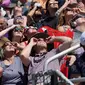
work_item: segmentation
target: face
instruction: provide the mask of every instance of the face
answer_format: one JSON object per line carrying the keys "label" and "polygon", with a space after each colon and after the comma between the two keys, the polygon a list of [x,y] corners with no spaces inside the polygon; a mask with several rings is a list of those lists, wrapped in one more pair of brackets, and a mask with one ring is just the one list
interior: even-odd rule
{"label": "face", "polygon": [[5,27],[5,22],[4,18],[0,18],[0,31],[2,31]]}
{"label": "face", "polygon": [[15,16],[19,16],[22,15],[22,7],[15,6],[17,7],[14,8],[14,12]]}
{"label": "face", "polygon": [[59,1],[51,0],[49,1],[49,5],[53,8],[58,8],[58,2]]}
{"label": "face", "polygon": [[13,36],[18,37],[22,37],[23,35],[23,30],[16,30],[16,28],[13,32]]}
{"label": "face", "polygon": [[38,47],[47,48],[47,44],[45,40],[46,39],[40,38],[39,38],[36,45]]}
{"label": "face", "polygon": [[10,42],[7,42],[4,44],[4,48],[6,52],[15,52],[15,50],[16,48],[14,43]]}

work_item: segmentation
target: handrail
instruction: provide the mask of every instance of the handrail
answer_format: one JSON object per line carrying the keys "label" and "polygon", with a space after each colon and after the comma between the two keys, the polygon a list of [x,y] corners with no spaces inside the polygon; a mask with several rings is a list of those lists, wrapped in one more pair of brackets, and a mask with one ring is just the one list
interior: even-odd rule
{"label": "handrail", "polygon": [[[78,45],[73,46],[68,49],[61,52],[56,55],[55,55],[47,60],[45,63],[44,67],[42,68],[44,68],[44,72],[47,72],[48,68],[47,68],[49,63],[56,59],[57,59],[70,52],[80,47],[80,44],[76,44]],[[56,73],[63,79],[68,83],[71,85],[74,85],[71,81],[64,76],[60,71],[56,70]]]}
{"label": "handrail", "polygon": [[75,85],[66,77],[65,77],[63,73],[58,70],[55,71],[57,75],[61,78],[67,83],[70,85]]}
{"label": "handrail", "polygon": [[83,82],[85,82],[85,77],[82,77],[78,78],[68,79],[74,83]]}
{"label": "handrail", "polygon": [[44,67],[44,71],[45,73],[48,69],[48,64],[54,60],[59,58],[68,53],[80,47],[80,44],[76,44],[78,45],[73,46],[68,49],[61,52],[48,59],[45,63],[43,69]]}

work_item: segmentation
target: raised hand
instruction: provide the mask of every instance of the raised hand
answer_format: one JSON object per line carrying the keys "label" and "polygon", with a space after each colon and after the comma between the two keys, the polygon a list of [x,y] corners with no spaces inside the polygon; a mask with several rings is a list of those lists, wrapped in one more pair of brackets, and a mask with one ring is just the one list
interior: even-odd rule
{"label": "raised hand", "polygon": [[55,36],[51,36],[47,38],[46,37],[46,42],[49,43],[53,43],[55,39]]}
{"label": "raised hand", "polygon": [[71,2],[71,0],[65,0],[65,4],[63,5],[68,6]]}
{"label": "raised hand", "polygon": [[38,41],[37,38],[33,38],[35,37],[31,38],[30,42],[33,46],[36,45],[37,41]]}
{"label": "raised hand", "polygon": [[73,65],[76,60],[76,57],[73,55],[68,55],[68,57],[67,57],[69,60],[69,66]]}

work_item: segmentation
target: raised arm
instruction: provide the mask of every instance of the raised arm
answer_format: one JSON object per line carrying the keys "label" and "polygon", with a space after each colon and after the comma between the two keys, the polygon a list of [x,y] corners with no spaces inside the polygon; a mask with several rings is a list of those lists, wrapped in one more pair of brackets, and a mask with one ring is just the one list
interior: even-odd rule
{"label": "raised arm", "polygon": [[34,7],[27,15],[31,17],[33,16],[37,8],[38,7]]}
{"label": "raised arm", "polygon": [[63,44],[59,45],[59,50],[62,51],[69,48],[70,47],[72,43],[72,39],[68,37],[64,36],[51,36],[53,37],[49,38],[48,42],[49,40],[49,43],[55,42],[53,41],[57,42],[55,41],[60,42]]}
{"label": "raised arm", "polygon": [[11,30],[15,28],[17,25],[14,25],[6,29],[1,31],[0,33],[0,37],[1,37]]}
{"label": "raised arm", "polygon": [[59,15],[70,3],[70,0],[65,0],[65,1],[64,5],[60,8],[59,8],[55,14],[55,15]]}
{"label": "raised arm", "polygon": [[31,38],[30,42],[22,51],[20,55],[20,57],[24,65],[27,66],[29,65],[30,60],[29,57],[30,59],[30,54],[33,46],[36,44],[35,39],[36,38]]}

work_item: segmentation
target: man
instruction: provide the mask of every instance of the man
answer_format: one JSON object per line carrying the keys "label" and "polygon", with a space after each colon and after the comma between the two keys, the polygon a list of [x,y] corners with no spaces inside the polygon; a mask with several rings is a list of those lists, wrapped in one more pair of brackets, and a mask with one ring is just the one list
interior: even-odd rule
{"label": "man", "polygon": [[[81,77],[85,77],[85,32],[83,32],[80,37],[80,43],[81,47],[72,52],[74,53],[71,53],[75,56],[76,60],[74,64],[70,67],[70,78],[76,78]],[[85,83],[81,84],[84,85],[85,85]],[[80,84],[75,84],[78,85],[82,85]]]}
{"label": "man", "polygon": [[[64,37],[63,35],[63,37],[59,36],[55,37],[56,36],[48,37],[50,36],[45,33],[38,33],[34,35],[30,40],[29,44],[24,49],[21,53],[21,58],[24,65],[27,66],[29,65],[28,74],[29,74],[28,79],[29,84],[32,83],[31,80],[31,75],[41,71],[43,71],[43,67],[45,62],[46,62],[46,60],[60,52],[70,47],[72,40],[72,39],[68,37]],[[54,70],[58,69],[59,71],[59,62],[57,58],[56,60],[53,61],[55,62],[50,63],[48,67],[49,71],[50,69]],[[52,44],[50,45],[48,44],[51,43],[54,41],[59,41],[64,43],[62,44],[56,49],[52,49],[50,46],[52,46]]]}

